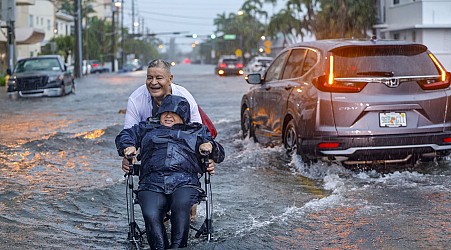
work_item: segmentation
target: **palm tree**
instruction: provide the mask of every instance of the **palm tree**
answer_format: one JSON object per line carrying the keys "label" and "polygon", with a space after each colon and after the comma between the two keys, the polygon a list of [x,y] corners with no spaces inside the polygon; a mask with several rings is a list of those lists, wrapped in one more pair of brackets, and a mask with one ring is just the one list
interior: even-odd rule
{"label": "palm tree", "polygon": [[302,29],[301,31],[302,26],[302,22],[295,18],[290,10],[282,9],[280,12],[271,17],[270,22],[268,26],[268,32],[271,37],[276,37],[278,33],[282,33],[283,39],[283,47],[287,47],[286,46],[288,42],[287,40],[291,38],[293,43],[295,41],[298,34],[303,36]]}
{"label": "palm tree", "polygon": [[263,4],[260,0],[246,0],[243,4],[241,8],[241,10],[246,14],[244,15],[249,15],[254,18],[257,18],[257,15],[267,18],[268,17],[268,13],[266,11],[262,10]]}
{"label": "palm tree", "polygon": [[317,39],[356,37],[357,38],[364,38],[368,36],[368,32],[376,22],[376,6],[374,0],[361,0],[357,1],[351,0],[319,0],[320,6],[320,10],[316,13],[313,26],[314,33]]}

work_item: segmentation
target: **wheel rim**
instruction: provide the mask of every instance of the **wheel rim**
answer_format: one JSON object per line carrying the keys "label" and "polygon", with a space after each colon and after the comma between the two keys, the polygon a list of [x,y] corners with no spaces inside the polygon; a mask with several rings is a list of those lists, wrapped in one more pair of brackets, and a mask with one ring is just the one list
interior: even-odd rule
{"label": "wheel rim", "polygon": [[289,153],[294,152],[296,152],[297,146],[297,135],[294,126],[290,123],[287,128],[287,130],[285,134],[285,146],[287,150]]}
{"label": "wheel rim", "polygon": [[243,138],[245,138],[249,135],[250,127],[250,118],[248,112],[245,111],[243,114],[243,118],[241,126],[242,126],[242,128]]}

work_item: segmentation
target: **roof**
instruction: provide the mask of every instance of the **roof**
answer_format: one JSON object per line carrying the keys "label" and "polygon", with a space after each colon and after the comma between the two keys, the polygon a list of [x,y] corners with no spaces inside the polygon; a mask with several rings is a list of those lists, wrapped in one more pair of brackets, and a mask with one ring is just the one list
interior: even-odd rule
{"label": "roof", "polygon": [[60,60],[62,60],[62,57],[59,55],[39,55],[41,56],[36,56],[32,57],[24,58],[19,59],[18,61],[25,60],[33,59],[48,58],[56,58]]}
{"label": "roof", "polygon": [[326,39],[324,40],[320,40],[305,42],[298,43],[290,45],[287,49],[297,47],[302,47],[304,46],[316,48],[325,51],[329,51],[339,47],[352,46],[361,46],[384,45],[421,45],[421,44],[404,41],[398,40],[390,40],[380,39],[382,40],[374,39]]}

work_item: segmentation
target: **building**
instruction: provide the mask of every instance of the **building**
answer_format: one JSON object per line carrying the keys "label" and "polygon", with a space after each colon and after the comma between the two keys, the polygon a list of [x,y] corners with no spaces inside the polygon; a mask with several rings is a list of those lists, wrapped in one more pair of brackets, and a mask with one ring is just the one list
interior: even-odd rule
{"label": "building", "polygon": [[[58,36],[63,36],[74,35],[74,17],[58,10],[58,6],[54,6],[57,1],[41,0],[0,0],[0,7],[1,13],[0,20],[2,28],[2,32],[0,32],[0,70],[4,73],[8,65],[8,46],[7,31],[6,27],[13,21],[15,37],[15,59],[40,55],[42,47],[48,44],[53,37]],[[94,12],[87,16],[95,15],[101,19],[107,18],[111,18],[112,12],[112,0],[97,0],[89,2]],[[50,44],[50,48],[55,47]]]}
{"label": "building", "polygon": [[377,37],[388,39],[405,40],[420,43],[426,45],[438,58],[444,65],[447,70],[451,72],[451,47],[450,43],[451,37],[451,0],[380,0],[379,5],[379,18],[381,23],[375,26]]}

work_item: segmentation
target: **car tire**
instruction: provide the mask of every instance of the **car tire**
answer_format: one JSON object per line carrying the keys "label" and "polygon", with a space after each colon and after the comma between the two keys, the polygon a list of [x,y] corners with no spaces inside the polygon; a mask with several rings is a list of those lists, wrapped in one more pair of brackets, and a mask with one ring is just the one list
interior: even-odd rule
{"label": "car tire", "polygon": [[300,155],[303,162],[308,166],[310,166],[313,162],[313,160],[307,157],[301,150],[299,146],[300,145],[300,141],[298,139],[297,131],[294,119],[291,119],[288,123],[284,131],[283,136],[283,143],[286,150],[286,155],[291,156],[295,154],[299,154]]}
{"label": "car tire", "polygon": [[255,135],[255,128],[254,130],[251,114],[248,108],[244,108],[241,117],[241,125],[242,135],[242,139],[244,139],[247,137],[252,138],[254,142],[257,142]]}
{"label": "car tire", "polygon": [[65,84],[63,83],[62,83],[60,88],[61,90],[61,95],[59,96],[65,96],[66,95],[65,90],[66,92],[65,88]]}
{"label": "car tire", "polygon": [[292,155],[297,152],[298,148],[298,142],[296,128],[295,124],[294,119],[291,119],[288,123],[283,134],[283,142],[288,155]]}
{"label": "car tire", "polygon": [[73,80],[71,83],[71,92],[69,93],[75,94],[75,83]]}

